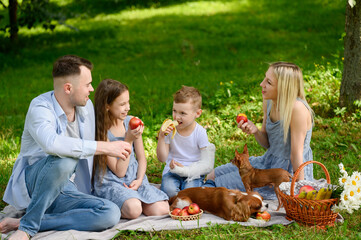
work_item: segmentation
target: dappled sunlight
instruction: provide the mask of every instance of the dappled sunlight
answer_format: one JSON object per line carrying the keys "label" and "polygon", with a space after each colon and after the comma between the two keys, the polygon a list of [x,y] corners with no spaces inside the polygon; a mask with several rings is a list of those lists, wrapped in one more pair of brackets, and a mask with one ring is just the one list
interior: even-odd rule
{"label": "dappled sunlight", "polygon": [[[66,22],[67,25],[58,25],[55,30],[57,32],[70,32],[80,30],[76,28],[80,25],[82,29],[84,28],[90,28],[94,27],[89,23],[99,22],[114,21],[114,23],[126,24],[130,21],[139,20],[144,20],[156,17],[175,16],[212,16],[217,14],[234,13],[248,10],[250,6],[250,2],[246,0],[240,1],[232,1],[228,2],[220,1],[209,1],[187,2],[170,6],[155,8],[155,7],[138,9],[139,8],[132,8],[120,11],[120,12],[112,14],[101,13],[93,18],[89,17],[86,13],[77,16],[73,18],[68,18]],[[43,29],[40,25],[31,29],[24,28],[20,28],[19,34],[26,36],[36,35],[44,33],[49,33],[52,31]],[[70,1],[60,1],[59,4],[65,6]]]}
{"label": "dappled sunlight", "polygon": [[234,1],[230,2],[216,1],[210,1],[188,2],[176,5],[158,8],[139,9],[135,9],[125,10],[115,14],[100,14],[92,20],[94,21],[101,20],[101,21],[108,20],[133,20],[135,19],[140,20],[160,16],[176,15],[183,16],[209,16],[222,13],[237,12],[249,5],[249,2],[246,0],[241,1]]}

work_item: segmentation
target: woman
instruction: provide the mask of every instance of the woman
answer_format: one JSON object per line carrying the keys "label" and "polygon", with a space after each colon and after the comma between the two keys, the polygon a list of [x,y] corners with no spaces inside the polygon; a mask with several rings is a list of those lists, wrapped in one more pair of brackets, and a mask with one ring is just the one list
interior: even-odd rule
{"label": "woman", "polygon": [[[263,108],[264,116],[261,130],[258,129],[252,121],[240,121],[238,127],[244,132],[248,134],[253,134],[259,144],[267,149],[266,153],[262,156],[256,157],[250,157],[250,162],[253,167],[261,169],[278,168],[282,168],[293,174],[303,162],[311,161],[313,159],[310,145],[313,123],[313,112],[307,103],[305,99],[302,70],[296,65],[291,63],[281,62],[277,62],[270,65],[264,79],[261,83],[263,100]],[[207,180],[213,180],[216,187],[225,187],[231,189],[238,189],[245,191],[238,169],[235,165],[229,163],[218,167],[207,176]],[[313,167],[310,163],[299,174],[298,180],[313,180]],[[276,197],[273,188],[267,187],[255,188],[265,199],[275,199]]]}

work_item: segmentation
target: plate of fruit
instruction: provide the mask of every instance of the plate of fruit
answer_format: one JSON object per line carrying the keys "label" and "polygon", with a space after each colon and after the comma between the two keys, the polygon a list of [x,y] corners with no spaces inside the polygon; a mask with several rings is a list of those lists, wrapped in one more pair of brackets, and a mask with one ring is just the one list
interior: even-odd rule
{"label": "plate of fruit", "polygon": [[172,210],[169,214],[170,215],[172,219],[177,220],[187,221],[191,220],[195,220],[200,219],[203,213],[203,210],[199,208],[198,204],[194,203],[192,203],[188,206],[186,206],[182,209],[180,208],[176,208]]}

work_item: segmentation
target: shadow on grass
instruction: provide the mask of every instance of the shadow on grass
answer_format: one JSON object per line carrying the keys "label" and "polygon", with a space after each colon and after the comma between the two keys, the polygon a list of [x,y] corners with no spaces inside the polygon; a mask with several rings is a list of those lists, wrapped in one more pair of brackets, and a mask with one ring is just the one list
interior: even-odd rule
{"label": "shadow on grass", "polygon": [[[302,4],[284,0],[273,2],[264,0],[256,1],[243,1],[236,4],[234,8],[224,12],[191,15],[159,14],[146,18],[120,19],[94,18],[90,17],[102,13],[111,14],[123,11],[125,1],[91,1],[82,0],[68,4],[65,9],[76,14],[89,11],[89,16],[83,19],[76,19],[79,31],[59,30],[24,36],[20,35],[18,45],[9,53],[0,53],[0,70],[6,93],[0,93],[0,101],[12,102],[12,105],[1,107],[2,113],[14,116],[14,111],[26,112],[30,99],[52,86],[49,82],[52,63],[60,56],[67,54],[76,54],[92,60],[95,66],[93,77],[95,88],[102,79],[110,77],[127,83],[131,89],[137,89],[137,99],[134,99],[134,113],[139,114],[144,111],[152,114],[162,112],[170,107],[172,93],[183,84],[193,85],[206,93],[205,97],[212,95],[220,82],[237,81],[247,83],[261,79],[268,62],[279,60],[292,61],[306,68],[310,66],[322,56],[329,56],[342,47],[338,40],[343,28],[342,20],[343,12],[339,5],[331,4],[325,6],[326,1],[303,1]],[[31,75],[34,79],[30,81],[18,81],[14,88],[14,73],[22,69],[27,77]],[[177,6],[186,2],[167,1],[163,6]],[[148,6],[152,1],[143,1],[142,7]],[[144,109],[147,102],[157,104]],[[1,38],[0,43],[3,47],[5,40]],[[236,1],[220,1],[226,3]]]}
{"label": "shadow on grass", "polygon": [[[66,15],[77,16],[85,13],[84,22],[89,21],[95,27],[86,27],[86,31],[82,26],[78,27],[79,31],[64,32],[50,31],[30,36],[24,36],[20,35],[18,45],[11,49],[16,53],[24,51],[32,51],[36,49],[36,55],[43,55],[45,59],[50,60],[46,52],[50,49],[59,50],[60,55],[67,49],[71,50],[83,47],[86,51],[87,45],[96,41],[101,42],[120,33],[126,34],[135,30],[146,33],[156,32],[161,28],[178,30],[178,35],[189,35],[198,31],[199,38],[204,38],[209,43],[205,46],[218,45],[219,37],[224,37],[228,42],[236,42],[236,48],[243,48],[249,50],[256,47],[265,49],[266,54],[274,50],[270,47],[264,47],[269,41],[281,45],[292,52],[292,48],[301,44],[305,45],[311,42],[318,44],[325,41],[324,37],[331,37],[340,38],[343,29],[339,27],[335,32],[334,26],[340,26],[340,17],[344,11],[340,9],[339,5],[328,3],[328,0],[310,1],[304,1],[300,3],[285,0],[272,2],[266,0],[254,1],[243,1],[239,8],[227,13],[212,14],[208,16],[181,16],[173,15],[157,16],[141,20],[133,19],[125,24],[108,20],[94,22],[93,18],[99,14],[111,14],[118,13],[132,6],[139,8],[145,8],[153,6],[163,7],[173,5],[180,5],[186,2],[194,2],[183,0],[170,0],[166,1],[148,0],[82,0],[73,1],[62,7]],[[2,34],[0,41],[3,52],[11,47]],[[145,34],[134,36],[137,43],[139,39],[152,40]],[[15,60],[11,58],[1,59],[0,67]],[[169,33],[165,32],[157,36],[158,39],[167,38]],[[123,38],[117,38],[113,42],[120,42]],[[230,41],[230,38],[241,38],[241,42],[234,39]],[[108,47],[112,49],[118,47],[114,44]],[[211,1],[215,2],[235,2],[233,1]],[[321,50],[329,48],[326,44]],[[307,46],[303,47],[307,50]],[[156,25],[150,23],[157,23]]]}

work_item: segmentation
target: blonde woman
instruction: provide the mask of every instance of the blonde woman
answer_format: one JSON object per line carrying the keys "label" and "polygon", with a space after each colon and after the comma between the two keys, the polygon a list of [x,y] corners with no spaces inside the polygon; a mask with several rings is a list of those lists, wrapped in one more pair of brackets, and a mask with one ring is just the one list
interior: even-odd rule
{"label": "blonde woman", "polygon": [[[297,65],[291,63],[281,62],[277,62],[270,65],[260,86],[262,87],[263,107],[264,116],[261,129],[258,129],[253,122],[249,120],[245,123],[241,120],[237,126],[244,132],[248,134],[253,134],[258,143],[267,149],[266,153],[262,156],[256,157],[250,157],[250,162],[253,167],[261,169],[278,168],[282,168],[293,174],[303,162],[309,161],[313,159],[310,143],[312,133],[313,121],[313,111],[309,106],[305,99],[302,71]],[[245,190],[237,167],[230,163],[218,167],[207,176],[208,181],[206,185],[212,185],[226,187],[230,189],[236,189]],[[309,163],[299,175],[298,180],[313,180],[313,166]],[[254,190],[260,192],[265,199],[275,199],[276,197],[272,188],[266,187],[258,188]]]}

